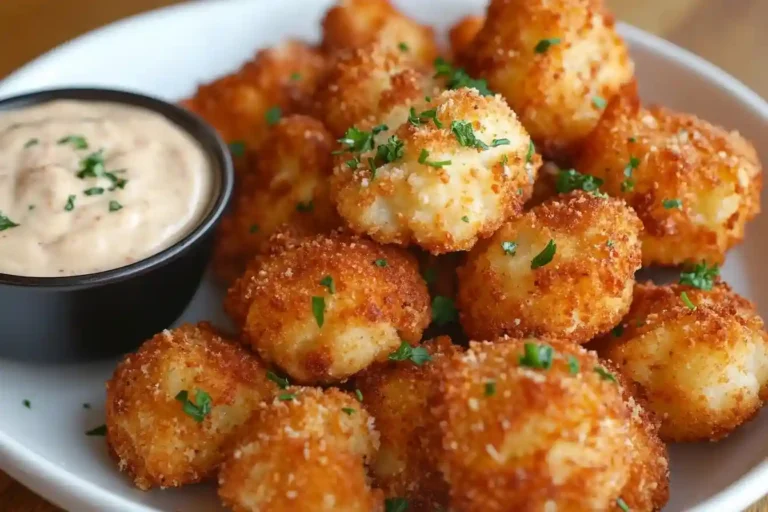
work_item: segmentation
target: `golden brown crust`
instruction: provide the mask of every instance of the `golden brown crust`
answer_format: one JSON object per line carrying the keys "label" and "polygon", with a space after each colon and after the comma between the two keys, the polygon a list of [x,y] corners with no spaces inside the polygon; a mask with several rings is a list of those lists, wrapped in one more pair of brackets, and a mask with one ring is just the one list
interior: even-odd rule
{"label": "golden brown crust", "polygon": [[[579,144],[595,125],[601,113],[593,98],[598,97],[608,100],[633,76],[633,66],[624,43],[615,31],[614,21],[600,0],[492,0],[489,6],[485,24],[462,57],[463,63],[471,74],[487,79],[491,90],[501,93],[520,117],[523,124],[536,141],[537,148],[550,158],[567,157],[578,149]],[[541,40],[559,38],[559,42],[540,52],[535,50]]]}
{"label": "golden brown crust", "polygon": [[331,54],[357,49],[375,41],[385,47],[399,51],[416,63],[426,66],[431,64],[437,55],[437,47],[432,28],[418,24],[395,9],[388,0],[339,0],[336,5],[327,12],[322,22],[323,34],[322,49]]}
{"label": "golden brown crust", "polygon": [[[470,252],[466,264],[458,270],[459,278],[458,306],[461,312],[461,323],[468,335],[475,339],[492,339],[500,335],[553,337],[583,343],[614,326],[629,309],[635,272],[640,266],[640,246],[638,236],[642,227],[635,214],[620,200],[598,197],[586,192],[579,191],[554,198],[532,209],[521,218],[507,223],[491,238],[479,244]],[[533,259],[545,249],[551,239],[557,245],[550,263],[535,269],[531,268]],[[503,246],[506,241],[518,244],[513,254],[507,254]]]}
{"label": "golden brown crust", "polygon": [[[629,413],[623,401],[617,383],[601,376],[595,369],[600,363],[594,353],[567,342],[547,341],[554,351],[551,368],[535,369],[521,364],[525,344],[539,341],[506,338],[493,342],[472,342],[466,353],[454,355],[446,366],[441,386],[442,406],[437,408],[443,432],[444,472],[451,487],[451,503],[457,510],[468,511],[544,510],[555,505],[560,510],[611,510],[630,475],[631,456],[625,448],[628,438]],[[493,383],[493,392],[489,393],[488,383]]]}
{"label": "golden brown crust", "polygon": [[[206,322],[164,331],[143,344],[135,354],[130,354],[119,364],[107,386],[106,419],[108,445],[119,462],[120,470],[129,474],[138,488],[145,490],[154,487],[176,487],[213,477],[225,454],[225,447],[261,401],[270,398],[276,388],[266,377],[265,369],[256,358],[237,345],[221,338]],[[210,412],[199,423],[184,412],[182,404],[176,397],[180,391],[188,391],[189,400],[196,400],[199,390],[209,394],[212,405]]]}
{"label": "golden brown crust", "polygon": [[[435,254],[469,249],[480,239],[490,236],[505,220],[519,215],[526,199],[530,196],[534,179],[541,162],[539,155],[529,153],[530,139],[513,112],[500,96],[482,96],[474,89],[449,90],[414,105],[414,112],[434,111],[439,124],[429,119],[416,125],[407,121],[407,112],[399,119],[384,119],[387,128],[375,137],[375,145],[385,144],[393,136],[403,143],[402,156],[389,163],[376,163],[375,176],[368,161],[377,155],[373,150],[357,155],[345,153],[336,158],[330,191],[341,215],[355,232],[367,234],[378,242],[405,246],[415,244]],[[463,144],[452,129],[453,122],[470,124],[475,137],[489,147],[483,148]],[[356,155],[359,163],[351,167],[348,162]],[[444,162],[444,165],[432,166],[426,162]],[[373,126],[362,124],[361,129],[370,130]],[[493,140],[504,141],[493,147]]]}
{"label": "golden brown crust", "polygon": [[454,58],[459,61],[463,60],[461,56],[469,49],[474,39],[482,28],[485,22],[485,17],[477,15],[470,15],[462,18],[449,29],[449,37],[451,52]]}
{"label": "golden brown crust", "polygon": [[[762,185],[762,170],[754,147],[736,132],[729,132],[691,115],[679,113],[660,107],[642,108],[634,85],[627,87],[610,103],[596,128],[585,142],[577,167],[580,172],[593,175],[604,180],[603,189],[609,194],[624,198],[635,210],[646,228],[643,237],[643,264],[675,265],[688,261],[723,262],[726,251],[743,239],[745,224],[760,212],[759,198]],[[632,174],[634,189],[625,191],[626,169],[634,157],[637,164]],[[665,208],[664,200],[681,200],[681,207]]]}
{"label": "golden brown crust", "polygon": [[[717,440],[727,435],[757,412],[768,389],[768,336],[751,303],[731,291],[727,284],[719,283],[710,292],[680,285],[658,286],[648,283],[636,285],[632,307],[616,333],[621,336],[606,335],[594,345],[602,355],[611,360],[633,386],[633,392],[648,403],[648,407],[662,420],[660,435],[666,441],[686,441]],[[696,309],[691,311],[680,295],[684,292]]]}
{"label": "golden brown crust", "polygon": [[335,144],[331,135],[318,120],[302,115],[291,115],[280,120],[269,133],[262,148],[256,155],[256,164],[249,181],[236,191],[234,207],[224,216],[218,229],[214,253],[214,269],[224,282],[230,283],[244,271],[247,262],[258,253],[264,250],[271,236],[279,230],[289,231],[297,235],[312,235],[329,231],[339,226],[341,221],[330,199],[328,180],[331,170],[331,151]]}
{"label": "golden brown crust", "polygon": [[268,132],[267,111],[278,106],[284,114],[307,112],[311,105],[311,98],[319,81],[324,75],[326,68],[326,58],[316,49],[300,41],[289,40],[279,45],[259,51],[253,60],[247,62],[237,71],[199,87],[194,96],[184,101],[183,105],[201,116],[215,127],[226,142],[244,141],[249,148],[258,149]]}
{"label": "golden brown crust", "polygon": [[219,478],[219,495],[224,503],[237,512],[341,510],[352,512],[367,512],[382,508],[381,492],[371,490],[367,482],[363,465],[364,459],[372,457],[378,446],[378,434],[373,428],[373,420],[356,399],[336,389],[321,390],[314,388],[289,387],[279,392],[273,402],[262,405],[242,430],[243,434],[222,468]]}
{"label": "golden brown crust", "polygon": [[[414,258],[404,250],[389,246],[381,246],[368,240],[345,234],[333,233],[286,243],[272,253],[256,257],[246,272],[229,291],[224,307],[242,329],[244,340],[266,360],[278,365],[294,378],[303,383],[338,382],[361,370],[373,362],[385,360],[404,340],[416,345],[431,319],[429,295]],[[325,309],[323,326],[319,326],[312,307],[312,297],[322,298]],[[329,275],[334,283],[334,294],[320,282]]]}
{"label": "golden brown crust", "polygon": [[355,385],[362,392],[363,404],[376,421],[377,428],[380,433],[381,446],[371,466],[374,484],[383,490],[387,498],[402,497],[409,501],[409,510],[430,512],[448,507],[448,487],[439,468],[440,454],[442,450],[440,429],[431,409],[437,391],[442,365],[452,354],[461,352],[462,348],[452,344],[449,337],[441,337],[427,342],[423,345],[430,353],[432,360],[419,366],[409,361],[374,364],[355,379]]}

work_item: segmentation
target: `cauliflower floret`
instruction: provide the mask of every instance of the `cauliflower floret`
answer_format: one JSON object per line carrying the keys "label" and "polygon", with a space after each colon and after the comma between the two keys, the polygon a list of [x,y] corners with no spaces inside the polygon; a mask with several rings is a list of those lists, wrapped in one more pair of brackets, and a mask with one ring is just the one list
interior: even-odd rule
{"label": "cauliflower floret", "polygon": [[519,216],[531,190],[541,159],[534,151],[529,137],[505,102],[499,96],[481,96],[475,89],[464,88],[445,92],[413,107],[407,121],[397,124],[384,119],[385,126],[361,125],[361,130],[351,129],[342,140],[347,151],[337,157],[330,191],[340,214],[355,232],[367,234],[380,243],[392,243],[405,246],[413,243],[435,254],[471,249],[478,239],[490,236],[507,218]]}
{"label": "cauliflower floret", "polygon": [[459,271],[458,305],[461,312],[461,322],[467,334],[474,339],[491,339],[501,335],[554,337],[584,344],[595,336],[612,328],[630,308],[635,271],[640,267],[640,247],[639,236],[642,226],[633,211],[619,200],[579,191],[567,195],[556,197],[532,209],[521,218],[507,223],[489,239],[479,244],[470,252],[467,262]]}
{"label": "cauliflower floret", "polygon": [[691,115],[679,113],[660,107],[642,108],[634,87],[627,87],[609,106],[593,133],[587,139],[577,165],[578,170],[604,180],[603,189],[611,195],[624,198],[637,212],[645,227],[643,235],[643,264],[675,265],[688,261],[723,262],[726,251],[743,239],[746,223],[759,213],[762,170],[755,148],[736,132],[729,132]]}
{"label": "cauliflower floret", "polygon": [[606,101],[611,99],[621,86],[633,78],[633,67],[626,46],[615,30],[613,17],[606,11],[602,0],[491,0],[485,24],[462,57],[462,62],[472,74],[487,79],[490,88],[504,96],[545,156],[552,158],[568,157],[575,152],[599,119]]}

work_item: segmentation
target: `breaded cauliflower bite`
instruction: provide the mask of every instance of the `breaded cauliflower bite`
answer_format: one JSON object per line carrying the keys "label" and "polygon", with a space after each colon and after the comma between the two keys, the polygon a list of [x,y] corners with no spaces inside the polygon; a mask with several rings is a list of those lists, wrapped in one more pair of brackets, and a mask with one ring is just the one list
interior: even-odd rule
{"label": "breaded cauliflower bite", "polygon": [[381,445],[371,467],[375,485],[383,490],[387,498],[406,498],[411,512],[447,509],[448,503],[448,487],[439,468],[442,440],[437,420],[430,410],[438,387],[441,366],[452,354],[462,352],[461,347],[452,344],[449,337],[441,337],[427,342],[423,346],[432,359],[418,366],[410,361],[390,362],[371,366],[354,381],[363,397],[363,404],[376,421],[376,426],[380,434]]}
{"label": "breaded cauliflower bite", "polygon": [[470,249],[478,239],[488,237],[507,219],[519,215],[532,187],[541,159],[533,150],[529,137],[508,105],[498,96],[481,96],[476,89],[463,88],[448,91],[414,106],[409,117],[400,124],[387,123],[386,127],[365,125],[349,130],[342,141],[346,153],[337,156],[331,186],[331,193],[340,214],[354,231],[368,235],[378,242],[406,246],[414,244],[436,254]]}
{"label": "breaded cauliflower bite", "polygon": [[505,97],[545,156],[552,158],[567,157],[574,152],[599,119],[606,101],[615,95],[621,86],[633,78],[633,67],[626,46],[615,30],[613,16],[606,11],[602,0],[491,0],[485,24],[462,57],[462,62],[472,74],[487,79],[489,87]]}
{"label": "breaded cauliflower bite", "polygon": [[637,394],[647,399],[648,406],[662,421],[660,435],[664,441],[687,441],[718,440],[755,415],[768,395],[768,340],[763,323],[750,302],[734,293],[726,284],[717,284],[709,291],[678,285],[658,286],[649,283],[636,285],[631,310],[612,335],[606,335],[597,345],[600,354],[612,361],[628,381],[637,388]]}
{"label": "breaded cauliflower bite", "polygon": [[419,24],[396,10],[388,0],[339,0],[336,5],[327,12],[322,23],[323,34],[322,49],[330,54],[356,49],[375,41],[383,46],[400,52],[410,60],[424,66],[431,65],[438,52],[433,29]]}
{"label": "breaded cauliflower bite", "polygon": [[214,253],[214,267],[222,280],[229,283],[242,274],[248,261],[256,254],[264,250],[271,236],[280,229],[303,235],[312,235],[330,231],[342,223],[331,201],[328,180],[332,168],[331,155],[333,138],[319,121],[303,115],[291,115],[280,120],[270,132],[256,159],[256,168],[252,175],[253,183],[238,190],[234,207],[225,215],[218,229]]}
{"label": "breaded cauliflower bite", "polygon": [[521,218],[507,223],[489,239],[479,244],[470,252],[466,264],[458,269],[459,279],[458,305],[464,330],[472,339],[492,339],[501,335],[554,337],[577,343],[585,343],[595,336],[612,328],[630,308],[635,271],[640,267],[640,247],[639,236],[642,226],[634,213],[623,201],[579,191],[550,200],[532,209]]}
{"label": "breaded cauliflower bite", "polygon": [[146,490],[156,486],[164,488],[182,486],[212,477],[225,456],[225,447],[261,402],[271,398],[277,387],[267,379],[265,369],[255,357],[236,344],[223,339],[206,323],[186,325],[169,331],[164,331],[142,345],[138,351],[125,357],[107,384],[106,416],[107,440],[110,450],[118,458],[120,470],[129,474],[138,488]]}
{"label": "breaded cauliflower bite", "polygon": [[201,85],[193,97],[184,101],[183,105],[198,114],[214,126],[226,142],[243,142],[249,148],[256,149],[260,147],[270,125],[282,114],[308,112],[315,89],[326,71],[326,58],[320,51],[302,42],[289,40],[277,46],[259,51],[253,60],[246,63],[237,71],[208,84]]}
{"label": "breaded cauliflower bite", "polygon": [[407,118],[410,106],[417,102],[423,102],[424,97],[437,94],[436,83],[430,75],[415,68],[403,52],[376,43],[372,43],[342,54],[334,61],[324,82],[319,86],[314,99],[317,115],[323,120],[334,135],[340,138],[351,126],[363,123],[372,123],[394,116],[400,124]]}
{"label": "breaded cauliflower bite", "polygon": [[472,342],[466,353],[454,355],[445,367],[440,393],[443,403],[436,408],[443,433],[444,473],[449,484],[452,508],[467,512],[525,510],[614,510],[620,493],[630,478],[632,457],[627,448],[629,432],[629,414],[615,377],[601,365],[595,354],[571,343],[506,338],[492,342]]}
{"label": "breaded cauliflower bite", "polygon": [[372,490],[367,483],[364,467],[364,459],[370,459],[378,446],[378,435],[373,428],[373,420],[356,399],[336,389],[321,390],[310,388],[288,387],[280,392],[271,404],[263,404],[243,430],[243,434],[223,466],[219,476],[219,496],[226,505],[236,512],[297,512],[331,511],[360,512],[381,511],[383,503],[381,492]]}
{"label": "breaded cauliflower bite", "polygon": [[726,251],[744,238],[745,224],[760,212],[759,198],[762,185],[762,170],[755,148],[736,132],[729,132],[691,115],[679,113],[660,107],[642,108],[633,87],[627,87],[609,106],[593,133],[587,139],[577,165],[578,170],[604,180],[603,189],[611,195],[624,198],[637,212],[645,227],[643,235],[643,264],[675,265],[688,261],[723,262]]}
{"label": "breaded cauliflower bite", "polygon": [[280,367],[293,378],[302,383],[329,383],[342,381],[376,361],[383,361],[405,341],[417,345],[431,318],[429,294],[414,257],[402,249],[381,245],[350,235],[334,233],[303,239],[255,259],[246,272],[229,291],[225,308],[242,329],[243,339],[267,361]]}
{"label": "breaded cauliflower bite", "polygon": [[476,36],[485,23],[485,17],[476,15],[470,15],[461,19],[449,29],[449,37],[451,52],[455,59],[462,61],[461,56],[470,46]]}

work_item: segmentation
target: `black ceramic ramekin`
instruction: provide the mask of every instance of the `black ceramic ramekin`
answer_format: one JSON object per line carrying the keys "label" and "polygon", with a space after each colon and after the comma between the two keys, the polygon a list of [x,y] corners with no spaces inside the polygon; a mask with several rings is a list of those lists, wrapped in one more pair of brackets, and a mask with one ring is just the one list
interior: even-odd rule
{"label": "black ceramic ramekin", "polygon": [[57,89],[36,92],[0,100],[0,111],[11,110],[59,99],[113,102],[137,106],[157,112],[188,133],[196,140],[208,157],[214,185],[207,210],[195,229],[177,243],[161,252],[128,266],[97,273],[68,277],[26,277],[0,273],[0,357],[27,361],[68,362],[91,360],[112,356],[134,349],[144,340],[167,327],[179,317],[197,290],[211,253],[214,229],[224,210],[232,191],[233,171],[228,148],[211,127],[198,117],[172,104],[153,98],[129,92],[101,89]]}

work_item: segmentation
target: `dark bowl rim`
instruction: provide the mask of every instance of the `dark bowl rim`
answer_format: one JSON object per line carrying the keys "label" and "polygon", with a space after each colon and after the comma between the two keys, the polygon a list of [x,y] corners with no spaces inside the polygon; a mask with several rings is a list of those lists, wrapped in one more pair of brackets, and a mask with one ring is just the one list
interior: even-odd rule
{"label": "dark bowl rim", "polygon": [[155,97],[131,91],[117,89],[84,87],[80,88],[59,88],[38,90],[0,99],[0,111],[65,99],[119,103],[145,108],[161,115],[192,137],[200,146],[209,159],[211,170],[218,177],[214,182],[215,189],[209,201],[210,207],[207,213],[187,235],[169,247],[148,257],[123,267],[87,274],[58,277],[38,277],[7,274],[0,272],[0,286],[66,289],[73,290],[110,284],[139,276],[153,269],[171,262],[189,250],[205,237],[215,226],[223,214],[233,190],[234,170],[229,148],[213,128],[199,116],[179,106]]}

